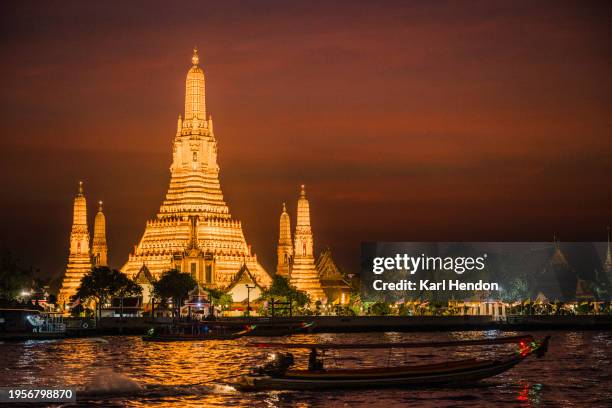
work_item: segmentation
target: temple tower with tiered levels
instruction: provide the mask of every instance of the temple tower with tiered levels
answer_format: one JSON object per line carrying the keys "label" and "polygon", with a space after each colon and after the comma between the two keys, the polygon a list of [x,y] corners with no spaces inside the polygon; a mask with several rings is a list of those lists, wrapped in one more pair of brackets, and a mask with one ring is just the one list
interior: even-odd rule
{"label": "temple tower with tiered levels", "polygon": [[75,294],[80,284],[82,277],[91,271],[92,267],[90,249],[90,237],[87,222],[87,208],[86,201],[83,190],[83,183],[79,181],[79,187],[78,192],[74,200],[73,211],[73,222],[70,237],[70,247],[68,263],[62,282],[58,297],[58,304],[60,307],[69,306],[71,297]]}
{"label": "temple tower with tiered levels", "polygon": [[121,270],[131,276],[135,276],[144,264],[156,279],[165,271],[174,268],[190,273],[204,286],[223,288],[229,286],[245,262],[261,286],[268,286],[272,279],[259,263],[247,244],[243,232],[241,222],[232,218],[228,207],[224,200],[219,181],[219,166],[217,162],[217,140],[214,134],[212,118],[206,111],[204,71],[200,68],[198,52],[195,48],[192,60],[192,65],[187,74],[185,90],[185,110],[183,118],[179,115],[176,134],[173,142],[170,184],[164,201],[154,219],[147,221],[144,234]]}
{"label": "temple tower with tiered levels", "polygon": [[285,203],[283,203],[283,208],[280,216],[279,229],[279,239],[277,249],[277,269],[276,274],[289,279],[293,257],[293,243],[291,233],[290,217],[286,209]]}
{"label": "temple tower with tiered levels", "polygon": [[290,283],[299,289],[306,292],[310,295],[311,301],[322,300],[326,298],[319,279],[314,260],[314,254],[313,235],[310,222],[310,211],[308,199],[306,198],[305,187],[302,184],[297,206],[297,215],[296,228],[294,238],[294,255],[292,267],[290,275]]}
{"label": "temple tower with tiered levels", "polygon": [[102,201],[99,201],[99,207],[94,222],[94,230],[92,246],[92,261],[95,266],[108,266],[108,251],[106,239],[106,224],[105,217],[102,206]]}

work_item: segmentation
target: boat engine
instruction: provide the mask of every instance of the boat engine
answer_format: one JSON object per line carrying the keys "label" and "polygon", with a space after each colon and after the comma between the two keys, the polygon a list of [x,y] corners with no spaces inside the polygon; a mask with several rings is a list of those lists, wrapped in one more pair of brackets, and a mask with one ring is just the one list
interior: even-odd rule
{"label": "boat engine", "polygon": [[266,363],[254,369],[254,374],[265,375],[284,375],[288,368],[293,365],[294,361],[293,353],[284,353],[278,352],[270,355]]}

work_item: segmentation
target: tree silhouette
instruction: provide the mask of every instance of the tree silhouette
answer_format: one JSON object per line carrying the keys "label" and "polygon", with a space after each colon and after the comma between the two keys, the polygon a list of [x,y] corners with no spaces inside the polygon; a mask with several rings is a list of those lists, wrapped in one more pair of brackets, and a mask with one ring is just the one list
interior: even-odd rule
{"label": "tree silhouette", "polygon": [[80,286],[77,290],[75,297],[80,298],[81,301],[94,300],[96,304],[97,317],[101,315],[102,306],[113,296],[124,296],[141,294],[142,290],[141,287],[130,279],[123,272],[105,267],[95,267],[86,275],[81,280]]}
{"label": "tree silhouette", "polygon": [[[291,298],[292,307],[304,307],[310,300],[306,292],[298,290],[295,286],[291,285],[287,279],[276,274],[273,278],[272,283],[268,288],[263,290],[260,298],[264,300],[287,301]],[[289,314],[288,310],[283,309],[278,311],[279,315]]]}
{"label": "tree silhouette", "polygon": [[23,290],[30,290],[34,283],[32,270],[24,268],[20,266],[18,260],[13,256],[11,252],[7,250],[3,250],[0,260],[0,299],[2,300],[11,301],[18,297]]}
{"label": "tree silhouette", "polygon": [[173,316],[176,316],[176,312],[180,308],[182,301],[188,297],[188,292],[194,288],[197,284],[197,281],[188,273],[183,273],[175,269],[173,269],[163,273],[158,281],[153,283],[153,289],[155,296],[163,300],[170,298],[173,300]]}

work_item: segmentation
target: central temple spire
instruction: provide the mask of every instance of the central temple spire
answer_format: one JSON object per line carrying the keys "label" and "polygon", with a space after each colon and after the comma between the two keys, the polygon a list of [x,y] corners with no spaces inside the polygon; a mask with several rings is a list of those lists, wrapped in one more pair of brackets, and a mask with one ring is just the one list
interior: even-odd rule
{"label": "central temple spire", "polygon": [[[188,72],[186,79],[185,108],[184,117],[185,121],[190,121],[195,118],[204,121],[206,118],[205,93],[205,78],[203,70],[199,66],[199,57],[197,47],[195,47],[193,51],[192,62],[193,65]],[[197,123],[196,128],[198,127],[199,123]]]}
{"label": "central temple spire", "polygon": [[178,116],[176,133],[173,138],[172,161],[170,168],[170,183],[164,200],[155,218],[147,222],[143,236],[121,271],[135,277],[145,263],[153,278],[158,278],[163,272],[175,268],[189,273],[201,284],[209,287],[226,288],[230,286],[245,263],[259,285],[268,286],[272,278],[258,262],[256,255],[252,253],[245,239],[241,222],[234,219],[224,199],[219,180],[220,169],[217,160],[217,141],[213,132],[212,117],[206,118],[205,99],[205,79],[197,49],[194,50],[186,78],[184,116]]}
{"label": "central temple spire", "polygon": [[228,215],[229,211],[223,198],[218,179],[219,167],[217,161],[217,142],[212,130],[212,118],[205,120],[205,104],[204,73],[198,65],[199,61],[198,52],[195,48],[192,60],[193,65],[189,68],[186,79],[185,102],[185,115],[178,117],[176,134],[174,138],[172,163],[170,170],[172,175],[170,185],[164,202],[160,210],[160,214],[185,216],[198,215],[203,211],[209,211],[214,213]]}

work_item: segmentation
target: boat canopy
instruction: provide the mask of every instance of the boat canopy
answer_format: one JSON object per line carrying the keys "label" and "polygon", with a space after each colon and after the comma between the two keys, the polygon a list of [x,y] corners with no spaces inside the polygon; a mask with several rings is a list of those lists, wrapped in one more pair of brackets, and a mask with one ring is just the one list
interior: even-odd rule
{"label": "boat canopy", "polygon": [[422,348],[472,346],[514,343],[529,342],[535,341],[531,335],[521,335],[519,336],[511,336],[487,339],[462,340],[448,341],[420,342],[370,343],[292,343],[270,342],[251,342],[246,344],[251,347],[268,348],[303,349],[371,349],[398,348]]}

